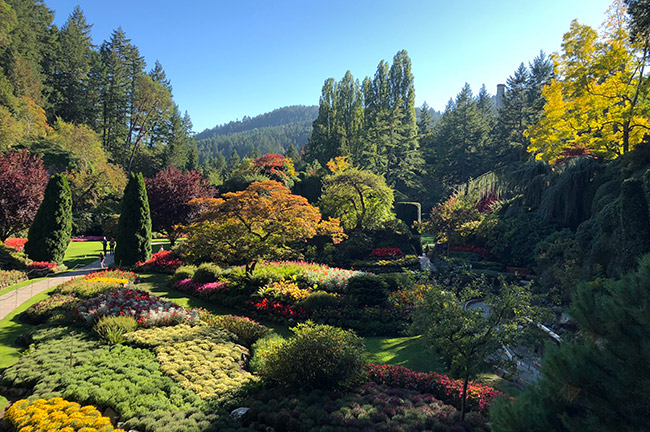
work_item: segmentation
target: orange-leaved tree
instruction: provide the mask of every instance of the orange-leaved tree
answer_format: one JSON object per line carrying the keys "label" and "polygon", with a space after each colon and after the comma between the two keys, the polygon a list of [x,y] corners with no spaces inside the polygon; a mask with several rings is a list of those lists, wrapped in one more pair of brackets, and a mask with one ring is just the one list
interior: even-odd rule
{"label": "orange-leaved tree", "polygon": [[243,191],[227,193],[220,198],[192,200],[192,203],[203,206],[201,213],[196,221],[187,227],[188,239],[179,247],[179,252],[190,261],[202,261],[207,260],[230,264],[245,264],[247,275],[252,275],[256,264],[263,259],[283,259],[296,257],[295,245],[305,241],[317,235],[330,235],[335,243],[341,241],[344,235],[337,219],[323,221],[319,210],[311,205],[304,197],[292,194],[288,188],[276,181],[255,182]]}

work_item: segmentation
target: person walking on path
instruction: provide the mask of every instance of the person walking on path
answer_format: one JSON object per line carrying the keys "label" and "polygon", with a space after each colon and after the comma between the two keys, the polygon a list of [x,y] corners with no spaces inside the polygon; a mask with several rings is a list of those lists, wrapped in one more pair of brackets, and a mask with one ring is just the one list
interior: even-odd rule
{"label": "person walking on path", "polygon": [[114,254],[115,244],[115,239],[112,237],[110,241],[110,252],[112,256]]}
{"label": "person walking on path", "polygon": [[105,267],[105,253],[100,252],[100,265],[102,269]]}
{"label": "person walking on path", "polygon": [[104,255],[108,254],[107,253],[107,247],[108,243],[106,237],[104,236],[102,240],[103,252]]}

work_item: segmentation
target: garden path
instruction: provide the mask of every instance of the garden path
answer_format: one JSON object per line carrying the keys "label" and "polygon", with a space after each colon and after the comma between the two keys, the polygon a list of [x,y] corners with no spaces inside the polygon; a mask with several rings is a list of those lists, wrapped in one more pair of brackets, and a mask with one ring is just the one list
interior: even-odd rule
{"label": "garden path", "polygon": [[[102,269],[100,265],[100,260],[99,259],[84,267],[63,273],[35,282],[12,291],[0,296],[0,320],[4,319],[9,314],[23,303],[32,297],[50,288],[66,282],[78,276],[84,275]],[[105,268],[113,262],[113,255],[107,254],[105,262]]]}

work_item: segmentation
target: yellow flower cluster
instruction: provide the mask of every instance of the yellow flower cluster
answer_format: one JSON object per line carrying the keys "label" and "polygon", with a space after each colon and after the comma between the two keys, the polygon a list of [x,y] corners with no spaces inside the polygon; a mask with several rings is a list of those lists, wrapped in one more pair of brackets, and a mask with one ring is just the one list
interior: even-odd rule
{"label": "yellow flower cluster", "polygon": [[260,294],[264,297],[269,297],[284,301],[298,301],[304,299],[310,295],[311,290],[299,288],[297,284],[294,282],[283,279],[277,282],[272,282],[260,290]]}
{"label": "yellow flower cluster", "polygon": [[5,417],[19,432],[54,431],[71,432],[126,432],[121,429],[114,429],[108,417],[103,417],[95,407],[91,406],[81,407],[78,403],[67,401],[59,397],[49,399],[39,399],[33,402],[25,399],[18,401],[7,410]]}
{"label": "yellow flower cluster", "polygon": [[121,284],[125,285],[128,283],[128,279],[122,278],[100,277],[96,277],[94,278],[86,280],[89,282],[102,282],[112,284]]}

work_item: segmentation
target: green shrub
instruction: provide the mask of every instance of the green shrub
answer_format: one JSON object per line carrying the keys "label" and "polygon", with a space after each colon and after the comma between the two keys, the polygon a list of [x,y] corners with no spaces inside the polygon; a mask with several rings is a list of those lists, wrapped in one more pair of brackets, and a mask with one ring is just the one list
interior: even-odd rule
{"label": "green shrub", "polygon": [[620,220],[624,243],[625,243],[623,259],[621,260],[627,268],[632,268],[635,264],[635,259],[642,254],[650,251],[650,216],[647,199],[644,191],[642,181],[637,179],[627,179],[622,183],[620,199],[621,204],[620,211]]}
{"label": "green shrub", "polygon": [[308,295],[299,305],[304,309],[310,314],[318,310],[328,308],[332,308],[336,307],[339,303],[339,298],[333,294],[327,292],[321,291],[316,291]]}
{"label": "green shrub", "polygon": [[201,309],[200,314],[200,319],[207,324],[225,329],[236,336],[238,342],[248,347],[252,346],[256,341],[271,332],[271,329],[257,322],[246,317],[235,316],[231,315],[215,315]]}
{"label": "green shrub", "polygon": [[222,275],[223,271],[217,264],[211,263],[203,263],[196,269],[194,274],[192,278],[195,282],[200,283],[207,283],[214,282],[218,281],[220,276]]}
{"label": "green shrub", "polygon": [[283,386],[294,388],[330,388],[340,386],[345,387],[358,383],[365,373],[364,348],[363,340],[353,332],[326,325],[319,325],[311,322],[299,324],[293,328],[294,336],[287,340],[271,347],[263,356],[262,362],[263,366],[259,371],[262,376]]}
{"label": "green shrub", "polygon": [[149,205],[143,175],[132,173],[125,188],[121,206],[121,212],[117,231],[114,261],[119,266],[134,266],[138,261],[147,262],[152,256],[151,235],[151,221]]}
{"label": "green shrub", "polygon": [[171,279],[170,284],[172,285],[181,280],[193,278],[196,271],[198,267],[191,265],[184,265],[176,269]]}
{"label": "green shrub", "polygon": [[101,340],[110,345],[126,342],[125,334],[136,330],[138,326],[137,321],[131,316],[126,316],[106,316],[99,319],[93,328]]}
{"label": "green shrub", "polygon": [[27,274],[23,271],[17,270],[0,270],[0,289],[22,282],[28,280]]}
{"label": "green shrub", "polygon": [[381,279],[387,283],[389,291],[409,290],[414,287],[414,281],[408,274],[404,273],[386,273],[378,275]]}
{"label": "green shrub", "polygon": [[28,240],[24,248],[26,254],[34,261],[62,262],[66,250],[70,242],[72,227],[72,194],[66,178],[63,174],[56,174],[51,177],[45,190],[44,197],[28,233]]}
{"label": "green shrub", "polygon": [[348,281],[346,293],[351,303],[358,306],[373,306],[383,304],[387,299],[389,291],[389,286],[386,280],[376,275],[368,274],[351,277]]}
{"label": "green shrub", "polygon": [[286,340],[283,337],[275,333],[269,333],[264,337],[255,342],[252,346],[253,355],[250,361],[250,367],[253,372],[260,373],[266,366],[266,360],[275,349]]}

